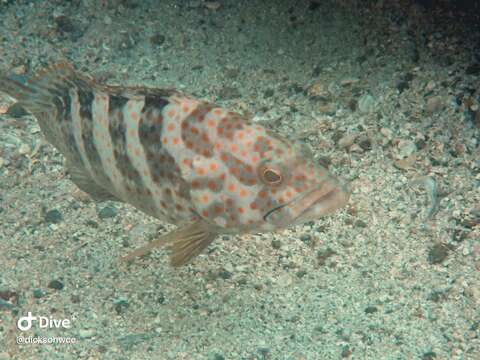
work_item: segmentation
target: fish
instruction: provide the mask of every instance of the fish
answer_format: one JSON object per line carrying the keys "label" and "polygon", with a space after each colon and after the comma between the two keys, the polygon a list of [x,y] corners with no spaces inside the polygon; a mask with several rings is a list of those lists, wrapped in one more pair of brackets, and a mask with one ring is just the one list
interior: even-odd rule
{"label": "fish", "polygon": [[67,170],[73,183],[97,201],[117,201],[129,204],[146,214],[162,221],[177,225],[175,229],[122,258],[129,262],[165,245],[171,249],[170,262],[175,268],[188,263],[203,251],[221,234],[238,234],[270,232],[316,220],[343,207],[348,203],[350,192],[345,182],[339,179],[302,150],[302,146],[241,115],[210,102],[198,99],[176,90],[139,86],[105,85],[78,71],[67,61],[61,61],[47,66],[33,75],[0,74],[0,90],[16,100],[19,104],[36,118],[45,138],[64,156]]}

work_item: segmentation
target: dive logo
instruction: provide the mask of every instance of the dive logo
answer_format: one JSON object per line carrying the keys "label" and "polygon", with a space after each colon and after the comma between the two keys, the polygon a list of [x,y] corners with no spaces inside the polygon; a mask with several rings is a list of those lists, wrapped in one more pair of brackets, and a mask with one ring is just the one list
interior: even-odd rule
{"label": "dive logo", "polygon": [[27,331],[31,329],[34,323],[38,322],[38,326],[41,328],[48,328],[52,329],[57,328],[62,328],[67,329],[71,328],[71,319],[56,319],[51,316],[48,317],[44,316],[33,316],[31,312],[29,311],[26,316],[20,317],[17,322],[17,328],[21,331]]}

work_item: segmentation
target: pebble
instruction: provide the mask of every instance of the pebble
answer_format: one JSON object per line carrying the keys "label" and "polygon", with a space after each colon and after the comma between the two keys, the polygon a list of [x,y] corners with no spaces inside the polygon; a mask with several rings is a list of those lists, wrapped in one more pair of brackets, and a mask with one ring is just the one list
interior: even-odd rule
{"label": "pebble", "polygon": [[154,224],[137,224],[130,230],[129,235],[130,239],[134,239],[145,238],[149,239],[154,237],[156,235],[157,231],[157,226]]}
{"label": "pebble", "polygon": [[40,289],[35,289],[34,288],[33,293],[34,298],[39,299],[43,297],[44,296],[44,292]]}
{"label": "pebble", "polygon": [[23,143],[19,148],[18,153],[21,155],[25,155],[30,153],[31,151],[30,146],[27,144]]}
{"label": "pebble", "polygon": [[444,103],[441,97],[437,96],[434,96],[427,99],[426,108],[427,112],[431,113],[432,114],[441,111],[444,107]]}
{"label": "pebble", "polygon": [[52,224],[56,224],[60,223],[63,219],[62,215],[60,211],[56,209],[54,209],[47,212],[44,217],[44,221],[47,223]]}
{"label": "pebble", "polygon": [[90,338],[96,335],[96,333],[95,329],[80,329],[78,334],[81,339],[85,339]]}
{"label": "pebble", "polygon": [[448,256],[451,250],[451,247],[446,244],[438,243],[433,246],[429,251],[428,256],[428,262],[431,264],[439,264],[443,262]]}
{"label": "pebble", "polygon": [[358,104],[358,108],[361,113],[368,113],[372,112],[375,106],[375,99],[372,95],[368,94],[365,94],[359,99]]}
{"label": "pebble", "polygon": [[409,140],[400,140],[397,147],[398,148],[398,152],[399,158],[406,158],[408,157],[417,151],[417,149],[416,145],[413,141]]}
{"label": "pebble", "polygon": [[112,218],[116,217],[118,212],[115,206],[107,205],[98,211],[98,215],[100,219],[103,219]]}
{"label": "pebble", "polygon": [[273,239],[271,243],[271,244],[274,249],[280,249],[282,244],[280,240],[276,239]]}
{"label": "pebble", "polygon": [[61,290],[65,287],[64,286],[63,282],[57,279],[50,281],[50,283],[48,285],[49,288],[57,290]]}
{"label": "pebble", "polygon": [[351,146],[354,142],[358,135],[359,134],[345,134],[344,136],[340,138],[338,142],[338,146],[341,148],[347,148]]}
{"label": "pebble", "polygon": [[160,46],[165,42],[166,38],[163,34],[157,33],[150,37],[150,42],[151,44],[156,46]]}

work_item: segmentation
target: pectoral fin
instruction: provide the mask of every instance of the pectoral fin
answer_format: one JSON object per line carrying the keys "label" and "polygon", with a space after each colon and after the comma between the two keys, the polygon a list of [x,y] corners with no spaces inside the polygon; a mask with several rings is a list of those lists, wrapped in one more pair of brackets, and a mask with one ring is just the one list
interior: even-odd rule
{"label": "pectoral fin", "polygon": [[171,261],[171,265],[175,267],[184,265],[202,252],[215,238],[217,234],[210,231],[209,230],[205,223],[199,221],[194,223],[183,226],[153,241],[122,258],[123,261],[131,261],[133,258],[145,255],[154,249],[168,244],[172,248]]}

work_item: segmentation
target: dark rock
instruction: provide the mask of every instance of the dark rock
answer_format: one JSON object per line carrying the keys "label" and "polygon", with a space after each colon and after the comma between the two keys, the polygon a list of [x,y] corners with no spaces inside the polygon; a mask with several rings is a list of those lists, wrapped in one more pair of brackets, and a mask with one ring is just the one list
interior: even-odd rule
{"label": "dark rock", "polygon": [[307,271],[302,269],[303,270],[299,270],[296,274],[298,278],[303,278],[306,274],[307,276]]}
{"label": "dark rock", "polygon": [[112,206],[106,206],[104,207],[98,211],[98,215],[100,219],[102,219],[113,218],[117,216],[117,211],[116,207]]}
{"label": "dark rock", "polygon": [[356,220],[354,224],[355,227],[364,228],[368,227],[367,226],[367,225],[364,221],[360,220]]}
{"label": "dark rock", "polygon": [[423,354],[421,359],[424,360],[433,360],[437,358],[437,356],[435,352],[431,351],[427,352]]}
{"label": "dark rock", "polygon": [[328,248],[329,249],[324,250],[320,250],[317,252],[317,256],[318,264],[321,265],[325,265],[327,259],[332,256],[336,254],[336,252]]}
{"label": "dark rock", "polygon": [[237,88],[230,86],[223,86],[221,90],[220,88],[220,96],[224,99],[230,99],[237,98],[241,97],[241,94]]}
{"label": "dark rock", "polygon": [[62,290],[64,287],[64,285],[62,281],[56,279],[49,282],[48,287],[49,288],[57,290]]}
{"label": "dark rock", "polygon": [[53,20],[55,21],[57,28],[57,30],[60,34],[71,33],[75,31],[75,26],[72,20],[68,17],[64,15],[60,15]]}
{"label": "dark rock", "polygon": [[309,3],[308,10],[312,11],[317,10],[320,6],[320,1],[318,0],[311,0]]}
{"label": "dark rock", "polygon": [[267,89],[266,91],[265,89],[264,96],[265,98],[269,98],[273,96],[274,94],[274,90],[272,89]]}
{"label": "dark rock", "polygon": [[166,38],[163,34],[157,33],[150,37],[150,43],[155,46],[159,46],[163,45],[166,39]]}
{"label": "dark rock", "polygon": [[60,223],[63,219],[62,215],[59,210],[55,209],[54,209],[47,212],[44,217],[44,221],[47,223],[51,223],[55,224]]}
{"label": "dark rock", "polygon": [[441,243],[438,243],[433,246],[429,251],[428,256],[428,262],[431,264],[439,264],[443,262],[448,256],[451,250],[453,250],[453,249],[452,245],[445,244]]}
{"label": "dark rock", "polygon": [[282,244],[280,240],[276,239],[273,239],[271,243],[271,244],[274,249],[280,249]]}
{"label": "dark rock", "polygon": [[39,299],[43,297],[44,296],[44,292],[40,289],[35,289],[34,288],[33,293],[34,298]]}
{"label": "dark rock", "polygon": [[232,277],[232,273],[226,270],[221,270],[218,274],[219,277],[225,280],[230,279]]}
{"label": "dark rock", "polygon": [[365,313],[367,314],[371,314],[379,311],[378,310],[375,306],[369,306],[365,309]]}
{"label": "dark rock", "polygon": [[468,75],[479,75],[480,73],[480,63],[474,63],[476,64],[472,64],[466,68],[465,73]]}
{"label": "dark rock", "polygon": [[222,355],[218,353],[216,353],[215,355],[214,353],[213,360],[225,360],[225,357]]}

